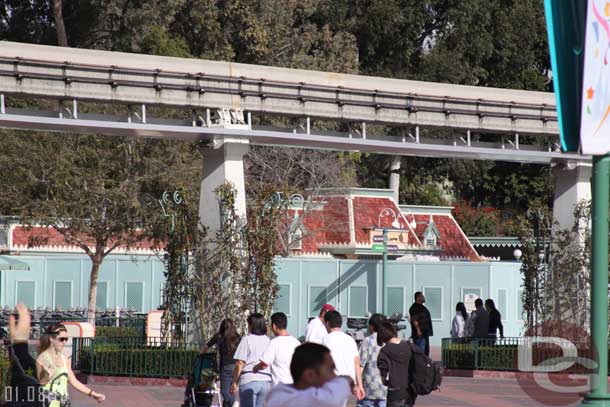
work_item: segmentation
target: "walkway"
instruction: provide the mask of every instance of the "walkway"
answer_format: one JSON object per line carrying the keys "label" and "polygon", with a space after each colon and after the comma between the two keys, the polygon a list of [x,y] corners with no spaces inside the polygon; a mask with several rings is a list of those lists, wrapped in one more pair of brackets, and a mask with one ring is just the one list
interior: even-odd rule
{"label": "walkway", "polygon": [[[537,401],[528,396],[521,385],[514,379],[462,378],[448,377],[444,379],[442,392],[434,392],[431,396],[422,397],[417,401],[417,406],[490,407],[488,406],[502,407],[530,406],[534,407],[549,406],[575,406],[579,403],[569,396],[551,398],[544,397]],[[92,386],[95,390],[106,394],[107,400],[103,405],[115,407],[179,407],[182,400],[183,389],[169,386],[163,387],[128,386],[98,385]],[[77,393],[73,398],[75,407],[90,407],[99,406],[95,401]],[[533,382],[527,384],[528,391],[535,387]],[[356,406],[353,401],[349,407]]]}

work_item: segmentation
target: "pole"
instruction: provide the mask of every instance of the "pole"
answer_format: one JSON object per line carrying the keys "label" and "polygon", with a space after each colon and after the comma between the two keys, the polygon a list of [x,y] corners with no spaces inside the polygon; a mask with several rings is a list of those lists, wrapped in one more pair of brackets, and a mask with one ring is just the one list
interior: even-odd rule
{"label": "pole", "polygon": [[382,314],[386,315],[385,292],[386,273],[387,263],[387,250],[388,236],[388,232],[387,228],[383,228],[383,253],[382,272],[381,295],[382,310]]}
{"label": "pole", "polygon": [[593,156],[592,206],[592,265],[591,288],[591,347],[597,351],[597,358],[598,368],[595,374],[591,374],[591,392],[585,396],[582,406],[610,406],[610,396],[607,385],[608,375],[608,255],[609,249],[608,245],[610,185],[610,156]]}

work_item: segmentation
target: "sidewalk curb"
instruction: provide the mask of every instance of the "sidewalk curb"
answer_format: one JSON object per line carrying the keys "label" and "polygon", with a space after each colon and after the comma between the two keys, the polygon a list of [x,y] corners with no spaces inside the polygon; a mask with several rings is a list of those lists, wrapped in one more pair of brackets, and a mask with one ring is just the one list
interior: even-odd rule
{"label": "sidewalk curb", "polygon": [[136,377],[112,376],[86,375],[83,374],[78,376],[83,378],[82,382],[88,385],[102,385],[131,386],[163,386],[182,387],[186,387],[187,383],[187,379],[173,378],[158,378]]}
{"label": "sidewalk curb", "polygon": [[[459,377],[481,379],[532,379],[533,372],[509,371],[476,370],[457,369],[443,369],[442,372],[444,377]],[[587,375],[583,374],[553,373],[545,373],[555,381],[564,381],[571,380],[586,379]],[[609,378],[609,384],[610,382],[610,376]]]}

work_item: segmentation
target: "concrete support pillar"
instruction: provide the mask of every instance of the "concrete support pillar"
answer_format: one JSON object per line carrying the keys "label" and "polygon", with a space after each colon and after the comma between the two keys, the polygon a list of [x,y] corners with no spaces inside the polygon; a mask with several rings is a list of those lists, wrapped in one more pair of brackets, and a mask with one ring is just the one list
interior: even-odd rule
{"label": "concrete support pillar", "polygon": [[214,142],[212,147],[203,149],[203,179],[201,184],[199,214],[202,224],[208,228],[211,235],[220,228],[221,214],[217,196],[214,191],[226,181],[231,181],[237,192],[235,204],[238,216],[245,221],[246,217],[245,179],[244,174],[243,157],[249,150],[248,140],[227,138],[218,138]]}
{"label": "concrete support pillar", "polygon": [[555,189],[553,211],[553,215],[555,219],[559,224],[560,228],[564,229],[571,228],[574,223],[573,212],[576,204],[582,200],[591,200],[591,186],[592,164],[590,163],[575,161],[570,161],[566,163],[557,165],[553,168],[555,179]]}
{"label": "concrete support pillar", "polygon": [[394,199],[398,205],[399,203],[400,174],[399,171],[401,167],[401,156],[393,156],[390,168],[389,187],[393,192]]}

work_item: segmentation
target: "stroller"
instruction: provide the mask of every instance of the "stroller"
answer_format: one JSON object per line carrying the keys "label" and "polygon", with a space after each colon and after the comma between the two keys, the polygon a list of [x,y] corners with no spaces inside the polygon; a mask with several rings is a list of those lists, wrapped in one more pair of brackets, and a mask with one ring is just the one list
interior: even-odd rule
{"label": "stroller", "polygon": [[211,407],[214,397],[217,392],[215,387],[217,378],[216,359],[215,353],[207,353],[205,354],[199,354],[193,363],[191,376],[189,378],[185,391],[185,399],[182,407]]}

